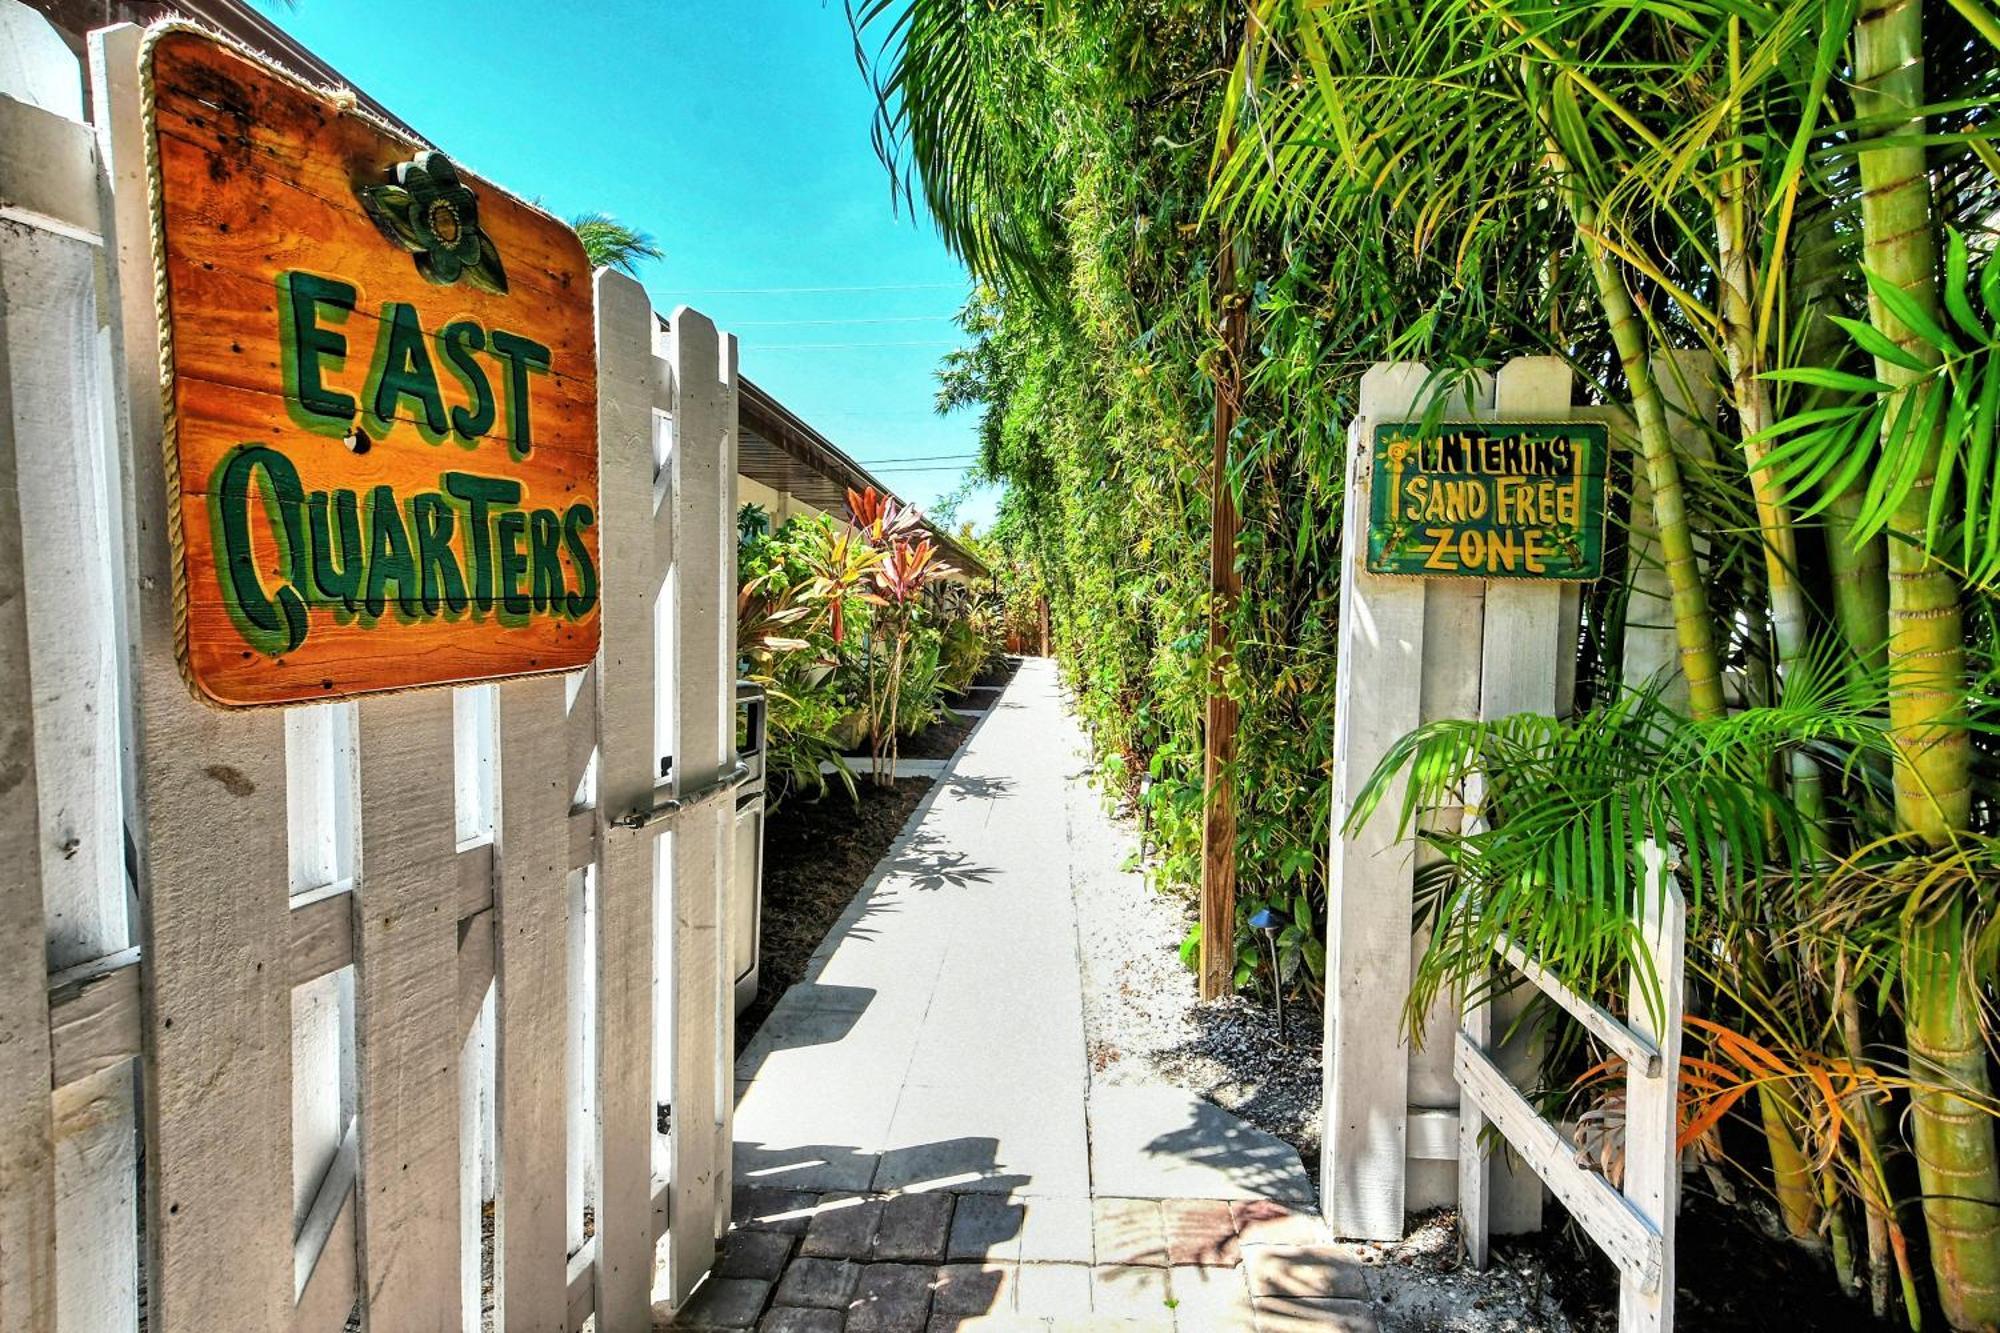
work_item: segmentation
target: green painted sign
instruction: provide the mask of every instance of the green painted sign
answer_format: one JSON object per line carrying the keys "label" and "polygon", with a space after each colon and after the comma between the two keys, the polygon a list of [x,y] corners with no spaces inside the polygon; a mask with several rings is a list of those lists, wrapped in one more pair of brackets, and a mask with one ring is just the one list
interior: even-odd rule
{"label": "green painted sign", "polygon": [[1608,434],[1601,422],[1445,422],[1427,430],[1417,422],[1379,422],[1373,430],[1367,568],[1371,573],[1428,577],[1506,578],[1581,581],[1602,576]]}

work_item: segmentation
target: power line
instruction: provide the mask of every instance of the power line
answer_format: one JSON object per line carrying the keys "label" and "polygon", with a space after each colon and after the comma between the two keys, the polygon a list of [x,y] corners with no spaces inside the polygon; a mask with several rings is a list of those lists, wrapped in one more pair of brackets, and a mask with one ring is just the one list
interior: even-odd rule
{"label": "power line", "polygon": [[899,324],[947,321],[957,317],[952,312],[943,314],[883,317],[729,321],[727,325],[730,329],[756,327],[856,325]]}
{"label": "power line", "polygon": [[765,352],[776,351],[822,350],[913,347],[962,346],[962,339],[934,339],[924,340],[795,343],[749,343],[747,350]]}
{"label": "power line", "polygon": [[843,286],[786,286],[739,288],[674,288],[676,294],[693,295],[728,295],[739,296],[756,295],[823,294],[865,292],[940,290],[967,290],[968,283],[921,283],[917,284],[886,284]]}

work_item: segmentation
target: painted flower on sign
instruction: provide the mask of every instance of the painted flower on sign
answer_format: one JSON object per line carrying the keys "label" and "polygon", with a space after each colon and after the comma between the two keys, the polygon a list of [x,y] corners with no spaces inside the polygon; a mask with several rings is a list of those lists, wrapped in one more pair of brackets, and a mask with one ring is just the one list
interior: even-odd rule
{"label": "painted flower on sign", "polygon": [[509,286],[496,248],[479,226],[477,199],[472,189],[462,181],[456,168],[443,153],[427,150],[391,169],[393,184],[360,186],[357,192],[371,219],[387,239],[413,253],[418,271],[430,282],[449,286],[463,279],[476,288],[504,296]]}

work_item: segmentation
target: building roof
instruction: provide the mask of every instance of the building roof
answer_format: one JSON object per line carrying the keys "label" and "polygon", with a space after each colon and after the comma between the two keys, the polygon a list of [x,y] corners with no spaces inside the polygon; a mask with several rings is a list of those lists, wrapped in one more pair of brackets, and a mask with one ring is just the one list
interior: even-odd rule
{"label": "building roof", "polygon": [[[739,378],[739,473],[829,514],[851,518],[845,495],[849,489],[859,491],[871,487],[892,496],[895,492],[768,392],[746,378]],[[948,559],[970,578],[983,579],[993,576],[987,565],[937,524],[926,524]]]}

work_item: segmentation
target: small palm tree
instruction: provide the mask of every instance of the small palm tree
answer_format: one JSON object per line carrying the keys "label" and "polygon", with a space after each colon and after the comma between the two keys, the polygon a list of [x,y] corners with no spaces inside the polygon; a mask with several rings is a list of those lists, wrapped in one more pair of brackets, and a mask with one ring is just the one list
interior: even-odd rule
{"label": "small palm tree", "polygon": [[610,267],[636,278],[639,261],[660,259],[665,256],[650,234],[624,223],[604,212],[593,212],[576,216],[571,224],[578,236],[593,267]]}

